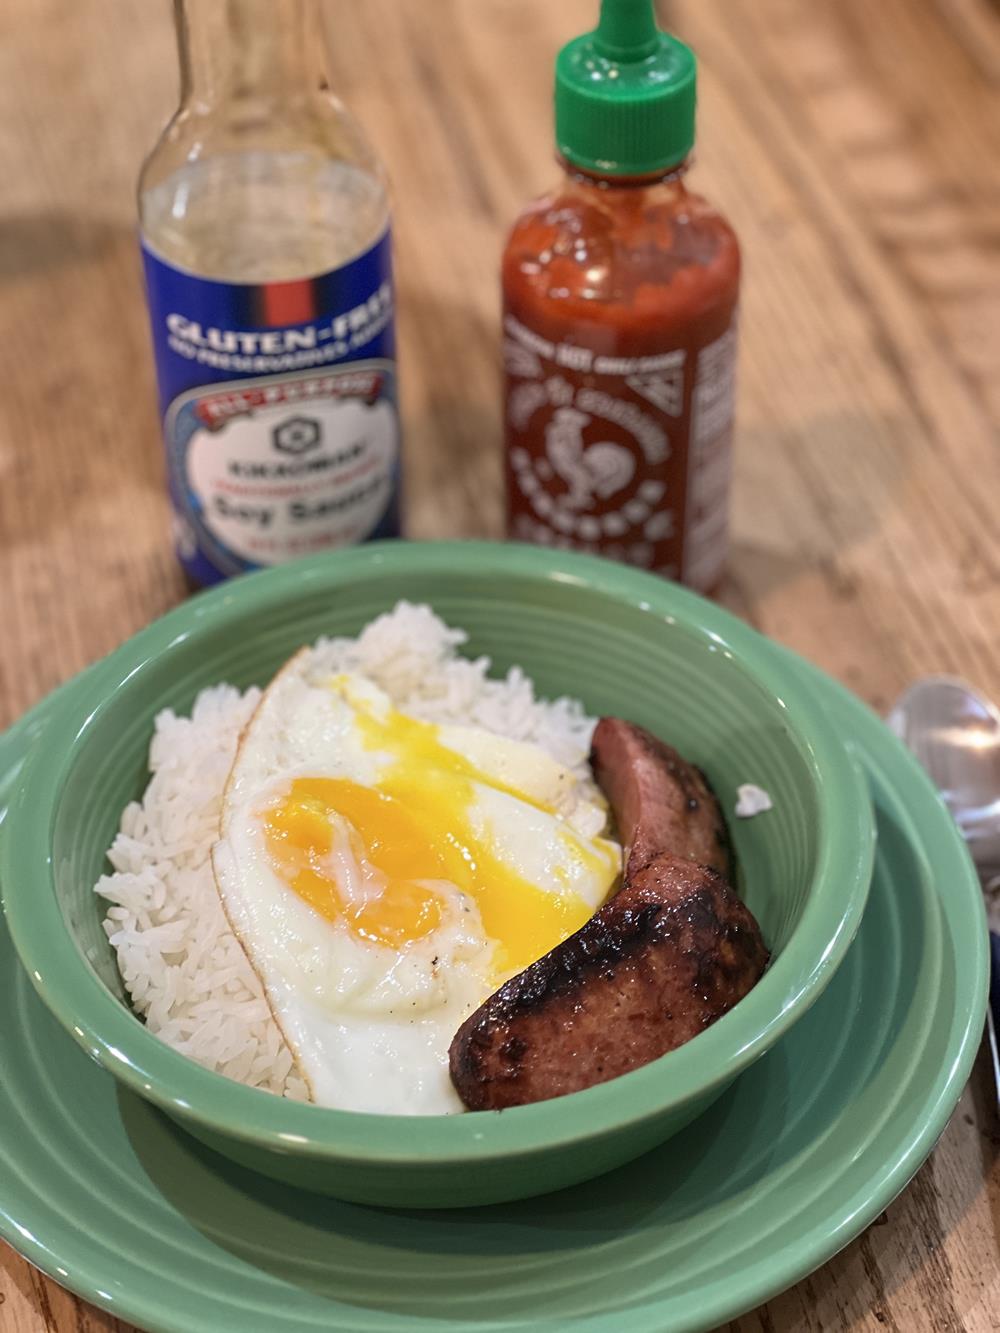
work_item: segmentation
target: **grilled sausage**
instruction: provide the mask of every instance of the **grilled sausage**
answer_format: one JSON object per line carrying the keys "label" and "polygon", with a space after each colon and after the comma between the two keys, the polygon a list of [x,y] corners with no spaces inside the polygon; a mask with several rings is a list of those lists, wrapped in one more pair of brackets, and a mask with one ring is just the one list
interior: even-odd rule
{"label": "grilled sausage", "polygon": [[733,875],[728,831],[717,800],[702,770],[684,760],[677,751],[637,725],[615,718],[601,718],[592,737],[591,763],[597,781],[611,804],[625,852],[625,881],[664,851],[712,868],[728,880]]}
{"label": "grilled sausage", "polygon": [[752,988],[769,958],[754,917],[718,873],[681,856],[655,855],[582,929],[505,984],[461,1026],[450,1047],[452,1083],[469,1110],[498,1109],[552,1098],[597,1084],[638,1067],[678,1047],[724,1014]]}

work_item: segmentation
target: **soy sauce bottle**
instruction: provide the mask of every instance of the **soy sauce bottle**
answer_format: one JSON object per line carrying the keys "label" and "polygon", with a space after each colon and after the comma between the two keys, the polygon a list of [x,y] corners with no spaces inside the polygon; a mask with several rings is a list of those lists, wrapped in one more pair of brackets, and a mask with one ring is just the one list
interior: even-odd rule
{"label": "soy sauce bottle", "polygon": [[180,105],[142,168],[138,191],[141,236],[178,556],[190,581],[198,585],[330,547],[399,534],[399,448],[389,207],[384,173],[358,126],[327,86],[319,8],[314,0],[174,0],[181,73]]}

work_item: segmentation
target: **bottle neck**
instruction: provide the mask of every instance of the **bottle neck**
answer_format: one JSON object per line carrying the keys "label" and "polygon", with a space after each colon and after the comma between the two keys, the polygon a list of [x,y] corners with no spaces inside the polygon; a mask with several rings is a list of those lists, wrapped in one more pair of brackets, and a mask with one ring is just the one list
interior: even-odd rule
{"label": "bottle neck", "polygon": [[325,72],[321,63],[324,44],[317,0],[174,0],[181,78],[181,105],[203,111],[229,103],[259,103],[274,107],[296,105],[316,93]]}
{"label": "bottle neck", "polygon": [[692,161],[690,156],[667,168],[652,173],[635,176],[623,176],[597,173],[581,168],[557,153],[557,160],[571,181],[582,189],[592,189],[601,191],[616,190],[641,190],[663,185],[680,185],[690,168]]}

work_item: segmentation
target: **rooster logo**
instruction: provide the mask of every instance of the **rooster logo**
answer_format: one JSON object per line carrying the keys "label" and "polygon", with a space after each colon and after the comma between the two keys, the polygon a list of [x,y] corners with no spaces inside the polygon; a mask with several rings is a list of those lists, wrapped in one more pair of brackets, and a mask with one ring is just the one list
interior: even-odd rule
{"label": "rooster logo", "polygon": [[583,430],[593,418],[573,407],[564,406],[557,409],[546,427],[545,433],[547,454],[552,466],[569,487],[562,501],[567,507],[578,510],[590,507],[595,498],[608,499],[625,487],[634,475],[635,465],[631,451],[611,441],[602,441],[585,448],[583,442]]}

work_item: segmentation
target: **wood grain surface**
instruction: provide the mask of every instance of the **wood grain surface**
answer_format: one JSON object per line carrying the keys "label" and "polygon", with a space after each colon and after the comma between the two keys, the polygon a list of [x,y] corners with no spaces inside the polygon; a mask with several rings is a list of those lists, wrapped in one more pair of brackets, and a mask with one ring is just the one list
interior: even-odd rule
{"label": "wood grain surface", "polygon": [[[697,182],[736,223],[747,258],[732,560],[723,598],[734,610],[838,676],[879,710],[921,673],[958,672],[1000,697],[1000,16],[990,0],[679,0],[662,6],[662,19],[699,51],[702,74]],[[0,410],[0,542],[5,641],[0,662],[0,725],[185,595],[169,546],[152,368],[135,239],[133,189],[139,163],[175,100],[176,68],[166,0],[6,0],[0,10],[0,341],[5,353]],[[328,0],[335,84],[370,131],[394,179],[410,535],[499,535],[497,265],[504,229],[523,200],[552,181],[549,110],[551,59],[559,43],[591,22],[595,0]],[[946,1333],[1000,1329],[1000,1134],[983,1058],[932,1159],[871,1229],[813,1277],[729,1326],[730,1332],[844,1330]],[[105,1333],[125,1326],[76,1299],[4,1248],[0,1256],[0,1329],[5,1333]]]}

